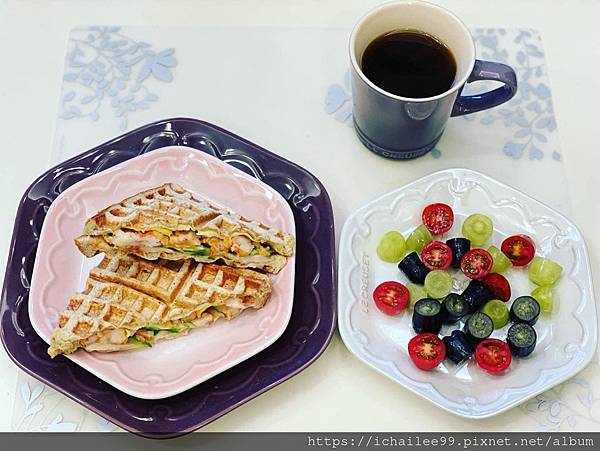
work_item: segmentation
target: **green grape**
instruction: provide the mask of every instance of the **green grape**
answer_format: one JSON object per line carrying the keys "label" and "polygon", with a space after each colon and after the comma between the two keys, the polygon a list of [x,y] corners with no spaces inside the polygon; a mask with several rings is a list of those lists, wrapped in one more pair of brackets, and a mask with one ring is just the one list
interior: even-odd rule
{"label": "green grape", "polygon": [[557,263],[549,259],[541,257],[535,257],[529,265],[529,279],[534,283],[540,286],[550,286],[554,285],[561,275],[563,268]]}
{"label": "green grape", "polygon": [[425,289],[430,297],[437,299],[443,298],[451,292],[452,288],[452,278],[449,273],[442,270],[435,270],[426,275],[424,285]]}
{"label": "green grape", "polygon": [[392,263],[396,263],[400,261],[406,252],[406,243],[404,238],[398,231],[389,231],[382,237],[377,247],[377,254],[380,259],[386,262]]}
{"label": "green grape", "polygon": [[490,246],[487,251],[492,255],[493,259],[493,265],[491,271],[495,273],[502,274],[508,270],[512,265],[511,261],[506,256],[501,250],[494,246]]}
{"label": "green grape", "polygon": [[553,309],[554,300],[553,291],[551,287],[547,286],[540,286],[532,291],[531,296],[539,302],[541,311],[545,313],[551,313]]}
{"label": "green grape", "polygon": [[414,251],[420,254],[423,250],[424,246],[433,240],[432,236],[428,229],[423,225],[419,225],[410,235],[407,240],[406,243],[409,250]]}
{"label": "green grape", "polygon": [[490,218],[481,214],[472,214],[465,219],[462,228],[462,232],[463,236],[471,241],[472,246],[481,246],[491,238],[493,230],[493,224]]}
{"label": "green grape", "polygon": [[508,324],[510,317],[508,308],[506,305],[506,303],[500,300],[496,299],[497,300],[491,300],[486,303],[481,310],[481,311],[489,316],[492,320],[495,329],[501,328]]}
{"label": "green grape", "polygon": [[428,297],[427,292],[423,286],[409,282],[405,285],[409,291],[409,308],[414,308],[414,305],[420,300]]}

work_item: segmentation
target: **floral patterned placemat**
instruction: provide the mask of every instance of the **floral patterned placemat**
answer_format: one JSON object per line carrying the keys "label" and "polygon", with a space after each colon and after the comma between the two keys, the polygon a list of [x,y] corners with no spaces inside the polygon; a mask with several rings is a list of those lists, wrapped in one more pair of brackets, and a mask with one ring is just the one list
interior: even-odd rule
{"label": "floral patterned placemat", "polygon": [[[93,26],[88,28],[77,28],[71,32],[63,77],[64,87],[60,107],[60,120],[87,119],[95,122],[110,115],[117,120],[119,131],[128,130],[128,117],[137,111],[150,109],[159,98],[152,86],[150,80],[169,83],[173,80],[172,70],[177,64],[174,48],[157,48],[149,43],[133,38],[119,27],[101,27]],[[55,155],[55,160],[60,160],[61,155]]]}
{"label": "floral patterned placemat", "polygon": [[[344,159],[344,173],[378,174],[370,178],[373,192],[387,192],[404,178],[410,180],[442,168],[463,166],[479,170],[524,190],[568,214],[569,200],[541,38],[533,29],[473,29],[479,58],[505,62],[516,69],[519,82],[518,93],[507,105],[450,121],[441,142],[428,156],[409,162],[397,163],[378,158],[363,149],[352,131],[351,99],[345,47],[349,30],[339,29],[251,27],[242,29],[214,28],[192,29],[132,27],[75,27],[69,37],[52,157],[55,163],[146,123],[165,117],[188,116],[209,120],[276,151],[315,171],[329,189],[340,225],[350,210],[374,196],[355,180],[352,186],[342,184],[343,171],[322,164],[322,150],[353,152],[353,158]],[[593,382],[600,374],[596,361],[576,377],[508,412],[519,417],[519,426],[526,430],[584,430],[597,428],[600,423],[600,389]],[[12,423],[13,430],[50,431],[112,431],[117,427],[19,371]],[[469,85],[466,92],[482,91],[492,86],[488,82]],[[532,171],[543,176],[531,178]]]}

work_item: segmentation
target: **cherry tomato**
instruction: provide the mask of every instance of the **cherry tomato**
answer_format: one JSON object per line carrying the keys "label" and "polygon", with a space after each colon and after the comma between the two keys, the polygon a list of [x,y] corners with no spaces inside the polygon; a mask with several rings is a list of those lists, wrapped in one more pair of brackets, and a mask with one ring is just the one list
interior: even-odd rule
{"label": "cherry tomato", "polygon": [[485,339],[478,344],[475,351],[475,360],[479,367],[492,374],[500,373],[506,370],[510,366],[512,359],[510,348],[507,343],[501,340],[491,338],[493,339]]}
{"label": "cherry tomato", "polygon": [[461,261],[461,270],[469,279],[479,279],[485,277],[490,273],[493,263],[493,258],[490,253],[485,250],[480,248],[476,248],[469,251],[464,255]]}
{"label": "cherry tomato", "polygon": [[481,280],[489,289],[493,299],[498,299],[507,302],[510,300],[511,294],[511,290],[510,285],[507,279],[503,276],[499,274],[495,273],[490,273]]}
{"label": "cherry tomato", "polygon": [[431,270],[445,270],[449,268],[452,262],[452,252],[449,246],[440,241],[432,241],[425,246],[421,254],[421,260],[426,267]]}
{"label": "cherry tomato", "polygon": [[514,266],[525,266],[532,260],[535,254],[535,245],[531,238],[525,235],[515,235],[505,239],[502,243],[501,250],[511,261]]}
{"label": "cherry tomato", "polygon": [[409,291],[403,284],[393,281],[387,281],[377,286],[373,293],[373,298],[380,311],[389,315],[397,315],[405,309],[409,302]]}
{"label": "cherry tomato", "polygon": [[432,235],[439,235],[448,232],[452,227],[454,220],[454,215],[450,206],[442,203],[435,203],[427,206],[422,213],[422,222]]}
{"label": "cherry tomato", "polygon": [[445,343],[436,335],[431,333],[422,333],[413,337],[408,344],[408,352],[411,359],[416,366],[422,370],[429,371],[436,367],[444,360],[446,353]]}

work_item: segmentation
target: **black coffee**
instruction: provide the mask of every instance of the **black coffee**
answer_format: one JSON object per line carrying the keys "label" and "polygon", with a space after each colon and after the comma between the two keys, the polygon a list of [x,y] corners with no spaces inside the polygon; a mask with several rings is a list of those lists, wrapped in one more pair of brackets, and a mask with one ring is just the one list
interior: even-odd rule
{"label": "black coffee", "polygon": [[456,62],[450,50],[443,44],[428,34],[415,31],[395,31],[378,37],[367,46],[362,58],[362,70],[366,77],[376,85],[387,92],[400,96],[412,98],[423,98],[438,95],[448,90],[453,84],[456,73]]}

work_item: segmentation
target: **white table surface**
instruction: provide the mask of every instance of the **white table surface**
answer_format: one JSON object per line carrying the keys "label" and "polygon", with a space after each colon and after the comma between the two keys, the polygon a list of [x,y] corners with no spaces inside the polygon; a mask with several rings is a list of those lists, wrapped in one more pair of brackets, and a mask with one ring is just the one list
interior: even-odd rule
{"label": "white table surface", "polygon": [[[70,0],[0,0],[0,120],[5,161],[0,167],[0,186],[4,194],[6,207],[0,218],[2,263],[4,267],[18,200],[31,181],[49,167],[54,123],[57,113],[66,40],[71,27],[84,24],[114,24],[171,26],[244,25],[296,25],[350,27],[365,10],[380,2],[373,0],[288,0],[143,1],[139,0],[98,2]],[[600,202],[596,194],[600,186],[597,170],[600,165],[600,154],[596,149],[595,134],[598,128],[598,115],[594,106],[600,105],[600,46],[600,31],[596,22],[600,14],[600,0],[507,0],[503,2],[478,0],[436,1],[453,10],[470,26],[495,27],[528,27],[537,29],[543,37],[564,161],[572,200],[573,219],[580,227],[588,243],[594,272],[599,275],[600,238],[596,230],[600,215]],[[532,427],[532,423],[523,424],[523,414],[513,410],[488,420],[468,421],[443,412],[367,368],[347,351],[336,333],[330,345],[319,360],[299,375],[212,423],[205,431],[269,430],[516,430]],[[0,352],[0,431],[10,430],[17,370],[4,351]],[[268,148],[284,148],[268,138],[248,131],[245,137]],[[290,151],[283,155],[301,164],[309,160],[313,162],[309,169],[318,174],[320,168],[313,165],[315,160]],[[238,120],[233,116],[221,126],[239,131]],[[348,205],[337,205],[343,217],[348,215]],[[600,422],[591,426],[600,431]]]}

